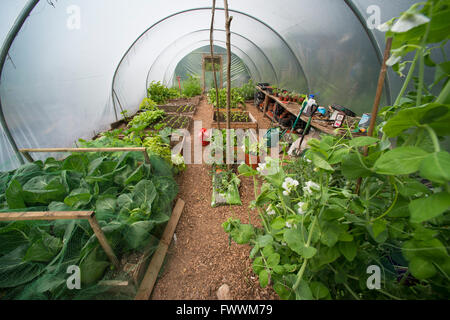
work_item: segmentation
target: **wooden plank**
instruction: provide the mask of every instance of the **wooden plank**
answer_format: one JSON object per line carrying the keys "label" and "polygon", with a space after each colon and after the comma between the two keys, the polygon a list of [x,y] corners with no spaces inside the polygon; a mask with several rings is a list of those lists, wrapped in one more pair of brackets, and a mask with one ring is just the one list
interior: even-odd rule
{"label": "wooden plank", "polygon": [[73,211],[71,212],[18,212],[4,213],[0,213],[0,221],[20,221],[43,220],[61,220],[84,219],[88,219],[94,216],[94,211]]}
{"label": "wooden plank", "polygon": [[77,152],[81,153],[94,152],[132,152],[134,151],[139,152],[143,152],[145,161],[148,165],[150,163],[150,159],[147,152],[145,147],[122,147],[120,148],[49,148],[27,149],[20,149],[19,151],[24,154],[28,154],[29,152],[42,153],[54,153]]}
{"label": "wooden plank", "polygon": [[157,277],[163,263],[177,225],[180,217],[182,213],[185,203],[182,199],[178,199],[178,200],[174,208],[170,219],[165,229],[159,244],[158,248],[154,254],[146,273],[135,298],[135,300],[148,300],[151,294],[157,279]]}
{"label": "wooden plank", "polygon": [[119,148],[48,148],[26,149],[20,149],[19,151],[22,153],[30,152],[41,153],[50,153],[71,152],[79,152],[83,153],[90,152],[117,152],[136,151],[145,152],[147,148],[141,147],[123,147]]}
{"label": "wooden plank", "polygon": [[266,95],[263,103],[263,116],[267,115],[266,114],[269,103],[269,95]]}
{"label": "wooden plank", "polygon": [[93,211],[79,211],[63,212],[50,211],[46,212],[18,212],[0,213],[0,221],[33,221],[42,220],[46,221],[59,220],[74,220],[83,219],[88,220],[99,242],[114,265],[119,269],[119,262],[113,251],[109,245],[103,232],[98,224]]}
{"label": "wooden plank", "polygon": [[120,267],[120,263],[109,244],[104,234],[95,217],[96,216],[91,216],[88,220],[100,244],[104,250],[110,260],[117,269],[121,268]]}

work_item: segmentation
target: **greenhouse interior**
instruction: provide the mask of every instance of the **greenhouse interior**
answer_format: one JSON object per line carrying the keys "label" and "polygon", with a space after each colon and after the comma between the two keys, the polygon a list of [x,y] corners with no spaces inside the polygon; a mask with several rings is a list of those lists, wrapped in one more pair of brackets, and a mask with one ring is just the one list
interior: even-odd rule
{"label": "greenhouse interior", "polygon": [[450,45],[450,0],[283,0],[279,1],[117,0],[1,0],[0,13],[0,300],[448,300],[450,296],[450,152]]}

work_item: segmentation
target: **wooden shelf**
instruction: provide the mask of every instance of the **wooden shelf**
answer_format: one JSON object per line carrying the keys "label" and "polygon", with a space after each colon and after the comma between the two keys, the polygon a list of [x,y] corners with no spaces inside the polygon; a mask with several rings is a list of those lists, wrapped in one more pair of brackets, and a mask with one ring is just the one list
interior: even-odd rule
{"label": "wooden shelf", "polygon": [[[298,117],[299,113],[301,109],[301,105],[297,103],[293,102],[288,102],[282,101],[277,97],[274,96],[263,90],[257,85],[255,88],[266,95],[266,97],[263,108],[264,112],[264,115],[273,121],[277,122],[266,114],[266,113],[269,102],[269,100],[273,100],[280,105],[286,110],[296,117]],[[340,128],[333,128],[330,121],[330,125],[325,125],[319,120],[313,118],[311,122],[311,126],[321,131],[331,135],[342,135],[341,130],[335,130]],[[300,119],[305,122],[308,122],[309,117],[305,115],[301,115]],[[356,136],[361,134],[355,133],[355,137]]]}

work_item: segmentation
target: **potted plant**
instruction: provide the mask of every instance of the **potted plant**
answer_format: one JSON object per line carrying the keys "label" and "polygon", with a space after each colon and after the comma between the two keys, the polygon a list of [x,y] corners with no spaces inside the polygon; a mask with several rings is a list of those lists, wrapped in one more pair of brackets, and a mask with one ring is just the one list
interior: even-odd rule
{"label": "potted plant", "polygon": [[245,154],[245,164],[252,167],[253,169],[257,168],[260,161],[260,157],[259,157],[262,149],[264,148],[264,144],[256,141],[250,141],[250,137],[245,137],[244,142],[242,148]]}
{"label": "potted plant", "polygon": [[273,87],[272,85],[272,93],[276,98],[278,95],[278,87],[274,85]]}

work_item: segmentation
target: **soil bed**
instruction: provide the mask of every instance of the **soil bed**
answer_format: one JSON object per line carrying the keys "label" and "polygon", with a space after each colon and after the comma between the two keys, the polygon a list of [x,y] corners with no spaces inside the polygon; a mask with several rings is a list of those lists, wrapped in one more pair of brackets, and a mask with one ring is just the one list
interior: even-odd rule
{"label": "soil bed", "polygon": [[[253,129],[258,130],[258,123],[254,116],[248,111],[239,111],[237,112],[232,112],[230,119],[230,125],[231,129]],[[220,127],[223,129],[227,122],[226,119],[226,112],[219,112],[219,119]],[[213,118],[212,127],[218,127],[217,117],[217,113],[215,111],[212,117]]]}
{"label": "soil bed", "polygon": [[175,105],[166,105],[158,106],[158,108],[165,111],[165,112],[170,114],[173,113],[185,115],[192,116],[195,114],[196,110],[196,106],[194,105],[187,104],[185,105],[179,105],[181,106]]}

